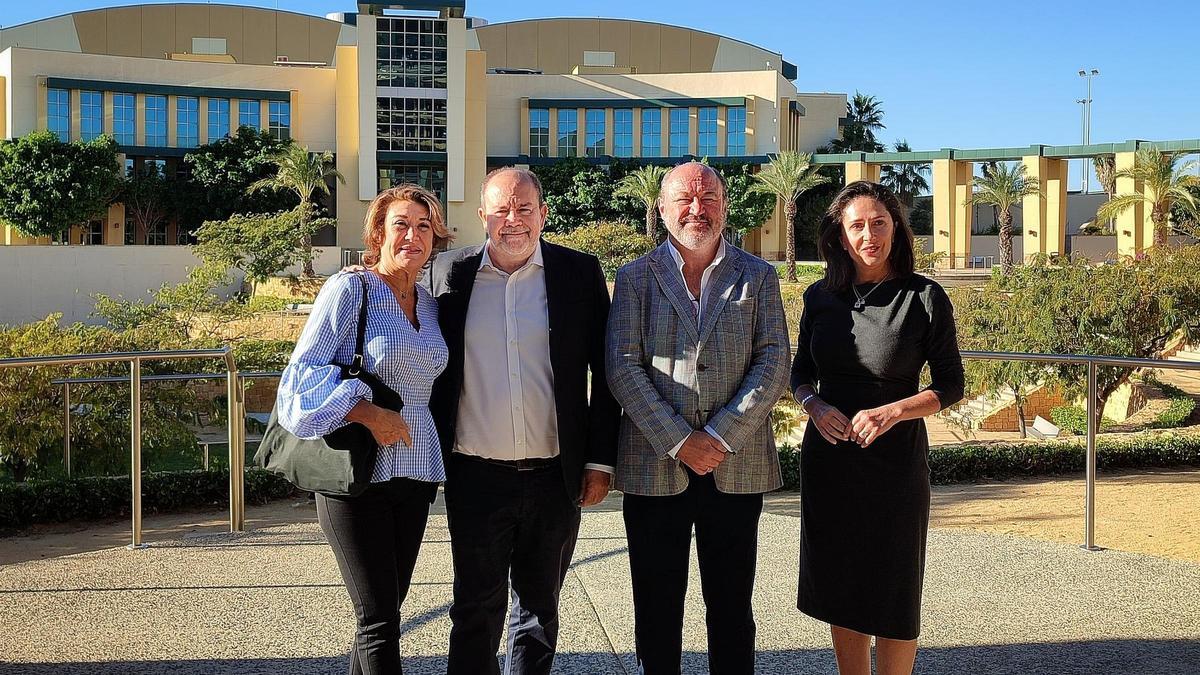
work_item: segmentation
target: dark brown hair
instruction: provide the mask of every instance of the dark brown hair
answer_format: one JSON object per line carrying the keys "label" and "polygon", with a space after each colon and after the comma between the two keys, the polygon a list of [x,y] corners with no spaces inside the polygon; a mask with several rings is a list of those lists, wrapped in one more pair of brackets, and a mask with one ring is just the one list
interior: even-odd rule
{"label": "dark brown hair", "polygon": [[370,204],[364,222],[363,239],[364,243],[363,264],[369,266],[377,264],[380,258],[380,253],[385,237],[385,220],[388,209],[393,202],[408,201],[420,204],[427,209],[434,234],[433,243],[434,251],[439,250],[453,238],[446,226],[442,204],[435,194],[415,184],[401,184],[380,192]]}
{"label": "dark brown hair", "polygon": [[838,193],[822,218],[818,231],[818,250],[820,257],[826,264],[824,284],[826,289],[835,292],[849,288],[855,277],[855,267],[850,254],[843,248],[841,239],[844,211],[853,200],[862,197],[872,198],[881,203],[889,213],[894,223],[893,239],[889,256],[890,271],[893,277],[904,278],[911,276],[915,270],[914,236],[899,200],[891,190],[880,184],[867,181],[857,181],[849,184]]}

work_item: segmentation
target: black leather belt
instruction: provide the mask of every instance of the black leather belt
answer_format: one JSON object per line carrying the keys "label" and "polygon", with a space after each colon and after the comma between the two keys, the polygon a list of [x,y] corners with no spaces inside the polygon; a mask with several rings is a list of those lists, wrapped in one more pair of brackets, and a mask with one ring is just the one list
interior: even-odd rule
{"label": "black leather belt", "polygon": [[531,458],[516,460],[500,460],[462,453],[455,453],[455,456],[477,462],[500,467],[516,471],[530,471],[544,469],[559,466],[559,458]]}

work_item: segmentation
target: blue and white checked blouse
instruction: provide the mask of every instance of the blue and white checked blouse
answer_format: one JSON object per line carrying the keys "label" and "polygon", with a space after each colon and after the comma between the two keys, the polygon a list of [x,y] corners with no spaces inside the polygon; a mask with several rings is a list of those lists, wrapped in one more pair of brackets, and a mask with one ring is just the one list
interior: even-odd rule
{"label": "blue and white checked blouse", "polygon": [[[364,272],[368,282],[368,308],[364,359],[367,370],[400,394],[405,404],[401,413],[410,428],[413,448],[400,443],[380,448],[371,480],[378,483],[397,477],[436,482],[446,479],[440,444],[428,405],[434,380],[445,368],[449,353],[438,324],[436,302],[424,287],[416,285],[419,332],[411,325],[386,283],[373,272]],[[362,286],[355,274],[339,273],[330,278],[322,288],[279,384],[276,405],[281,426],[301,438],[318,438],[346,424],[345,415],[361,400],[371,400],[371,388],[357,379],[342,380],[335,362],[349,364],[353,357]]]}

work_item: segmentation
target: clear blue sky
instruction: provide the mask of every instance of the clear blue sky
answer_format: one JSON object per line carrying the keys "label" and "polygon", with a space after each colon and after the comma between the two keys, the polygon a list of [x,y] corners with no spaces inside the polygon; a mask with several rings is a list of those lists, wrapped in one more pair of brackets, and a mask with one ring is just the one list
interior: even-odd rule
{"label": "clear blue sky", "polygon": [[[865,92],[881,99],[886,115],[881,140],[890,144],[903,137],[917,150],[947,147],[994,147],[1078,143],[1081,137],[1079,100],[1085,96],[1085,81],[1076,74],[1080,68],[1098,68],[1102,74],[1093,80],[1092,142],[1200,138],[1200,47],[1195,34],[1200,25],[1200,3],[1195,0],[1152,0],[1133,3],[1119,0],[1006,2],[861,0],[736,2],[703,0],[610,0],[603,3],[467,0],[468,14],[494,22],[553,16],[599,16],[663,22],[700,29],[750,42],[781,53],[800,70],[795,84],[801,92]],[[48,0],[36,3],[3,2],[0,23],[6,26],[77,10],[132,3],[121,0]],[[316,14],[355,10],[356,4],[342,0],[253,0],[239,3]]]}

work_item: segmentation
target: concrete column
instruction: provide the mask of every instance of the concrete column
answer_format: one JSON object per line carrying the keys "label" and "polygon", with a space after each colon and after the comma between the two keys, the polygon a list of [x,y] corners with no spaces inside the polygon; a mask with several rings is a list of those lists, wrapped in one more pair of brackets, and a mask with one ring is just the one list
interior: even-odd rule
{"label": "concrete column", "polygon": [[660,152],[662,157],[671,157],[670,148],[670,108],[660,108]]}
{"label": "concrete column", "polygon": [[642,108],[633,108],[633,117],[632,124],[633,128],[632,137],[632,157],[642,157]]}
{"label": "concrete column", "polygon": [[68,140],[73,141],[81,139],[81,91],[72,89],[68,91],[69,108],[70,112],[69,135]]}
{"label": "concrete column", "polygon": [[289,111],[290,119],[290,128],[289,132],[291,137],[297,144],[304,145],[305,137],[300,131],[302,122],[301,115],[300,94],[299,90],[294,89],[290,91],[290,107]]}
{"label": "concrete column", "polygon": [[138,92],[135,96],[135,145],[141,147],[146,146],[146,95]]}
{"label": "concrete column", "polygon": [[614,135],[615,113],[613,108],[605,108],[605,130],[604,149],[603,154],[611,157],[614,153]]}
{"label": "concrete column", "polygon": [[[1122,256],[1135,256],[1145,251],[1147,247],[1146,240],[1153,241],[1153,227],[1149,219],[1149,211],[1144,202],[1139,202],[1119,215],[1115,224],[1118,254]],[[1115,187],[1115,194],[1122,195],[1142,192],[1144,187],[1141,182],[1129,177],[1117,177]],[[1115,169],[1119,171],[1133,169],[1135,162],[1135,152],[1124,152],[1115,154]]]}
{"label": "concrete column", "polygon": [[520,126],[518,131],[520,147],[518,154],[528,156],[530,152],[530,136],[531,130],[530,123],[529,100],[528,96],[520,98]]}
{"label": "concrete column", "polygon": [[209,138],[208,119],[208,107],[212,99],[205,97],[197,97],[197,104],[198,126],[198,135],[197,139],[199,146],[217,139]]}
{"label": "concrete column", "polygon": [[178,138],[177,134],[178,128],[178,97],[174,96],[167,96],[167,117],[166,121],[167,131],[167,147],[178,147]]}
{"label": "concrete column", "polygon": [[558,135],[557,118],[558,108],[548,108],[548,132],[549,136],[548,149],[548,157],[557,157]]}
{"label": "concrete column", "polygon": [[578,157],[586,157],[586,108],[577,108],[576,127],[577,134],[576,137],[576,153]]}
{"label": "concrete column", "polygon": [[1023,230],[1016,234],[1022,237],[1025,260],[1030,260],[1035,254],[1060,255],[1066,253],[1067,161],[1036,156],[1027,156],[1022,159],[1028,178],[1039,180],[1040,194],[1026,197],[1022,201]]}
{"label": "concrete column", "polygon": [[725,106],[719,106],[717,110],[717,155],[723,157],[728,155],[727,146],[727,130],[728,108]]}
{"label": "concrete column", "polygon": [[113,92],[102,92],[103,117],[102,126],[103,133],[110,135],[114,135],[114,96]]}
{"label": "concrete column", "polygon": [[757,98],[752,95],[745,96],[746,120],[746,153],[750,156],[757,154],[757,145],[756,141],[757,137],[755,132],[756,126],[755,109]]}
{"label": "concrete column", "polygon": [[[262,100],[259,102],[260,106],[260,129],[266,131],[270,129],[270,109],[269,107],[270,101],[266,100]],[[373,123],[370,130],[374,133],[375,127]]]}
{"label": "concrete column", "polygon": [[698,108],[694,106],[689,107],[688,123],[689,128],[688,139],[688,154],[695,156],[698,154]]}
{"label": "concrete column", "polygon": [[879,183],[881,174],[881,165],[858,161],[845,162],[846,184],[862,180]]}
{"label": "concrete column", "polygon": [[[109,206],[107,212],[107,217],[105,221],[103,240],[103,245],[114,246],[124,245],[124,237],[125,205],[118,203]],[[124,155],[120,155],[122,164]]]}
{"label": "concrete column", "polygon": [[[346,186],[339,186],[336,191],[337,207],[337,220],[336,245],[343,248],[358,248],[362,246],[361,236],[367,203],[359,198],[360,172],[359,156],[360,152],[358,62],[358,51],[355,45],[336,46],[335,112],[336,166],[346,180]],[[236,114],[236,108],[232,108],[232,114]]]}
{"label": "concrete column", "polygon": [[947,259],[940,264],[947,267],[956,268],[965,267],[966,260],[970,256],[972,209],[964,204],[971,192],[972,166],[970,162],[945,159],[933,160],[934,251],[947,254]]}

